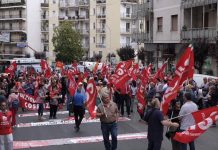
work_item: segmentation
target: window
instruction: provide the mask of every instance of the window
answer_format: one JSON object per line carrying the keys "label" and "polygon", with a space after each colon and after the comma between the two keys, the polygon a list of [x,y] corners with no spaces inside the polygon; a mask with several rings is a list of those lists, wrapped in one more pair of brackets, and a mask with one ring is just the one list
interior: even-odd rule
{"label": "window", "polygon": [[102,51],[99,51],[99,55],[102,56]]}
{"label": "window", "polygon": [[95,43],[95,37],[93,37],[93,43]]}
{"label": "window", "polygon": [[140,28],[142,31],[143,27],[143,23],[140,23]]}
{"label": "window", "polygon": [[162,32],[163,30],[163,17],[158,17],[157,20],[157,32]]}
{"label": "window", "polygon": [[171,31],[178,31],[178,15],[172,15],[171,18]]}
{"label": "window", "polygon": [[53,4],[56,4],[56,0],[53,0]]}
{"label": "window", "polygon": [[130,17],[130,8],[128,8],[130,7],[126,8],[126,17]]}
{"label": "window", "polygon": [[53,15],[54,17],[56,12],[54,11],[53,11]]}
{"label": "window", "polygon": [[126,37],[126,45],[130,45],[130,40],[131,38],[130,37]]}
{"label": "window", "polygon": [[130,23],[126,23],[126,32],[130,32]]}
{"label": "window", "polygon": [[53,25],[53,29],[55,29],[56,25],[54,23]]}

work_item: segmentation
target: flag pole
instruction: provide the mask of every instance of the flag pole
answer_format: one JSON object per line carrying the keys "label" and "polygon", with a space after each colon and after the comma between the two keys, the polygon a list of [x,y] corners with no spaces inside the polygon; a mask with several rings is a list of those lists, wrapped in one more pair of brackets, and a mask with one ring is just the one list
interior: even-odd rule
{"label": "flag pole", "polygon": [[190,115],[191,114],[193,113],[188,113],[183,115],[181,115],[173,118],[167,119],[170,121],[174,119],[180,118],[186,116]]}
{"label": "flag pole", "polygon": [[100,100],[103,107],[103,110],[105,114],[105,115],[107,119],[107,114],[104,106],[100,95],[98,91],[97,94],[98,92],[98,96]]}

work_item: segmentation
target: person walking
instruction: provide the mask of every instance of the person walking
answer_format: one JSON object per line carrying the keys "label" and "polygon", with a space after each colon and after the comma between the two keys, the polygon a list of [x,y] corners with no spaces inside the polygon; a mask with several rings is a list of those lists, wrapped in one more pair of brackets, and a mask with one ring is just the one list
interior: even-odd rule
{"label": "person walking", "polygon": [[7,105],[6,101],[2,101],[1,103],[0,118],[0,150],[13,150],[13,142],[12,127],[11,125],[12,121],[12,115],[11,111],[10,111],[7,109]]}
{"label": "person walking", "polygon": [[82,91],[83,87],[83,85],[80,81],[78,84],[78,87],[76,92],[73,98],[74,110],[75,123],[75,127],[74,127],[76,132],[78,132],[80,129],[80,125],[85,114],[86,96],[84,92]]}
{"label": "person walking", "polygon": [[151,102],[151,111],[148,111],[150,112],[146,114],[145,119],[148,124],[148,137],[147,135],[148,143],[148,149],[146,150],[159,150],[161,149],[161,145],[163,140],[163,128],[164,126],[173,127],[179,127],[179,124],[177,123],[172,123],[172,122],[168,120],[164,120],[164,117],[161,111],[160,110],[160,102],[157,98],[153,98]]}
{"label": "person walking", "polygon": [[[104,142],[105,150],[116,150],[117,148],[117,126],[118,116],[119,114],[117,106],[110,98],[110,91],[105,87],[103,88],[102,89],[100,95],[101,95],[102,103],[99,104],[97,108],[96,116],[99,118],[100,118],[101,124],[101,128]],[[111,133],[112,141],[113,142],[110,142],[109,137]]]}
{"label": "person walking", "polygon": [[[184,92],[184,101],[185,103],[183,104],[179,113],[179,116],[184,116],[179,119],[181,119],[180,122],[180,132],[182,132],[188,129],[190,126],[195,125],[195,121],[192,115],[190,114],[193,112],[197,111],[198,109],[197,105],[192,101],[192,94],[190,92],[186,92],[185,94]],[[187,144],[183,143],[180,143],[180,150],[187,150]],[[189,143],[190,150],[195,150],[195,146],[194,141]],[[190,115],[187,115],[188,114]]]}
{"label": "person walking", "polygon": [[19,104],[18,91],[16,91],[12,89],[11,88],[11,93],[8,98],[9,106],[9,110],[11,111],[12,115],[12,126],[15,126],[16,124],[16,116],[19,106]]}

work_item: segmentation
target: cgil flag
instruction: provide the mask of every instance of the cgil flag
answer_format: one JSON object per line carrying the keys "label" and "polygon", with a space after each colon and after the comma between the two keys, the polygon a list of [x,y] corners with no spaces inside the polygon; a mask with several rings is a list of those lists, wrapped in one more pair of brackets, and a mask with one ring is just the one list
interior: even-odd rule
{"label": "cgil flag", "polygon": [[175,136],[172,138],[175,140],[182,143],[189,143],[193,141],[199,137],[201,135],[209,128],[211,127],[214,122],[218,119],[218,106],[213,107],[209,108],[194,112],[191,114],[189,115],[192,115],[196,123],[196,124],[190,127],[185,131],[181,132],[176,132]]}
{"label": "cgil flag", "polygon": [[5,73],[9,73],[13,75],[14,73],[17,69],[17,65],[15,61],[11,63],[8,68],[5,69]]}
{"label": "cgil flag", "polygon": [[96,118],[96,110],[97,110],[96,106],[97,90],[95,82],[93,78],[89,80],[87,84],[86,92],[87,100],[87,108],[92,119]]}

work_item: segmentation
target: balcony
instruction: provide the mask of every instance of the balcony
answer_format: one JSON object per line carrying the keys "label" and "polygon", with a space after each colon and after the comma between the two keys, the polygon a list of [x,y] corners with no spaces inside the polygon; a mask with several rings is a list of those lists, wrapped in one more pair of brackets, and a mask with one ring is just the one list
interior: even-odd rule
{"label": "balcony", "polygon": [[22,36],[15,36],[13,37],[12,35],[10,42],[13,43],[17,43],[26,42],[26,38],[25,40]]}
{"label": "balcony", "polygon": [[98,18],[105,19],[106,17],[106,13],[98,13],[97,16]]}
{"label": "balcony", "polygon": [[106,29],[104,28],[97,28],[97,33],[104,34],[106,33]]}
{"label": "balcony", "polygon": [[41,15],[41,20],[48,20],[49,19],[49,15]]}
{"label": "balcony", "polygon": [[81,7],[84,6],[82,7],[86,6],[89,6],[89,2],[84,0],[80,0],[79,2],[79,6]]}
{"label": "balcony", "polygon": [[67,3],[63,2],[60,2],[59,5],[60,8],[63,8],[67,7]]}
{"label": "balcony", "polygon": [[131,44],[129,43],[121,43],[121,47],[131,46]]}
{"label": "balcony", "polygon": [[47,8],[48,6],[49,8],[49,1],[47,0],[43,0],[45,1],[41,3],[41,7]]}
{"label": "balcony", "polygon": [[106,0],[97,0],[96,3],[99,4],[106,4]]}
{"label": "balcony", "polygon": [[10,1],[6,2],[0,1],[0,7],[5,7],[18,6],[25,6],[26,4],[26,0],[22,0],[19,2],[15,2],[17,3],[12,2],[12,4]]}
{"label": "balcony", "polygon": [[88,35],[89,34],[89,30],[87,29],[77,29],[80,33],[80,34],[84,35]]}
{"label": "balcony", "polygon": [[104,43],[97,43],[96,46],[98,48],[106,48],[106,44]]}
{"label": "balcony", "polygon": [[121,0],[121,3],[138,3],[138,0]]}
{"label": "balcony", "polygon": [[217,34],[217,30],[214,26],[214,28],[195,28],[184,30],[181,31],[181,40],[185,42],[191,41],[199,39],[205,39],[212,42],[216,40]]}
{"label": "balcony", "polygon": [[47,39],[41,39],[41,42],[45,44],[48,44],[49,42],[49,40]]}
{"label": "balcony", "polygon": [[2,14],[1,16],[0,14],[0,20],[26,20],[26,15],[22,14],[16,14],[6,15]]}
{"label": "balcony", "polygon": [[41,32],[49,32],[49,28],[47,27],[41,27]]}
{"label": "balcony", "polygon": [[89,43],[83,43],[82,46],[82,48],[87,49],[89,48]]}
{"label": "balcony", "polygon": [[217,3],[217,0],[182,0],[181,5],[183,8],[188,8],[201,6],[206,5],[213,4]]}
{"label": "balcony", "polygon": [[130,28],[121,28],[121,34],[131,34],[131,32]]}
{"label": "balcony", "polygon": [[25,29],[25,27],[14,26],[12,27],[0,27],[0,30],[4,31],[13,32],[26,32]]}
{"label": "balcony", "polygon": [[131,16],[131,14],[129,13],[121,13],[121,19],[132,19]]}

